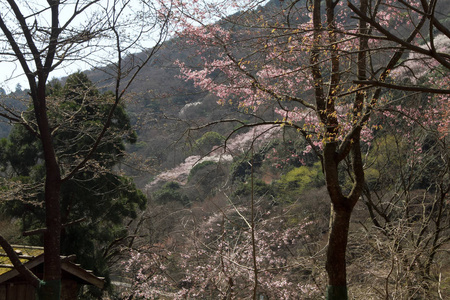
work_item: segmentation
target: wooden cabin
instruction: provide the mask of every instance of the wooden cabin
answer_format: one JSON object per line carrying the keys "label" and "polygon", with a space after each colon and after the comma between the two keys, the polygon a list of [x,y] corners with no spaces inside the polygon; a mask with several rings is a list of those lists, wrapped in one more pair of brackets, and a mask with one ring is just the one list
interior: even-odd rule
{"label": "wooden cabin", "polygon": [[[35,288],[25,280],[14,267],[0,246],[0,300],[35,300]],[[80,288],[84,285],[93,285],[102,289],[105,283],[103,279],[94,275],[91,271],[85,270],[73,262],[73,258],[61,256],[62,268],[62,281],[61,300],[76,300]],[[43,275],[44,250],[43,247],[38,247],[15,245],[13,247],[23,264],[29,269],[38,277],[42,279]]]}

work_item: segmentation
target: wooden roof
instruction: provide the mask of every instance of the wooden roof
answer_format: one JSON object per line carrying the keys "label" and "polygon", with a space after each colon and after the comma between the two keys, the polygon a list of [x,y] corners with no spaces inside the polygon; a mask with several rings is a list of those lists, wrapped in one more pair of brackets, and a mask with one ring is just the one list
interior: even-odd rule
{"label": "wooden roof", "polygon": [[[42,247],[31,246],[19,245],[12,245],[13,248],[18,255],[21,262],[26,263],[32,259],[44,253],[44,248]],[[0,275],[10,271],[14,268],[10,260],[2,248],[0,246]]]}
{"label": "wooden roof", "polygon": [[[75,276],[76,280],[84,284],[88,284],[103,288],[105,283],[103,278],[95,276],[92,271],[86,270],[71,261],[75,257],[61,256],[61,265],[62,271]],[[21,261],[27,268],[31,270],[44,262],[44,248],[42,247],[18,245],[12,245],[19,257]],[[20,274],[14,267],[2,248],[0,246],[0,284],[12,279]]]}

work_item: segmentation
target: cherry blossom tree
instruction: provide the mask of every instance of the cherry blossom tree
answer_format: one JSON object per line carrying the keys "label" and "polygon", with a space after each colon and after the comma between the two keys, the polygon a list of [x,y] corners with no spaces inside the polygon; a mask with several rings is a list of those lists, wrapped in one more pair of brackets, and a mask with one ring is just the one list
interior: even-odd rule
{"label": "cherry blossom tree", "polygon": [[[399,5],[391,1],[360,0],[356,6],[350,2],[314,0],[310,1],[274,2],[264,7],[258,6],[260,2],[244,1],[221,2],[217,4],[180,3],[175,18],[184,29],[181,35],[192,44],[199,45],[197,54],[201,57],[202,63],[194,67],[179,63],[184,78],[192,81],[199,87],[215,94],[223,105],[237,101],[242,110],[257,115],[259,120],[249,126],[261,124],[275,124],[297,128],[300,138],[305,138],[310,146],[304,150],[314,152],[321,161],[332,209],[326,264],[328,276],[328,299],[347,299],[346,252],[350,220],[354,206],[362,196],[365,185],[364,161],[363,151],[371,141],[378,125],[369,123],[374,112],[396,100],[385,96],[386,88],[399,89],[404,87],[389,82],[396,77],[391,72],[408,66],[402,59],[413,51],[420,55],[417,59],[423,60],[421,54],[430,58],[429,66],[442,74],[448,74],[448,55],[437,49],[433,34],[427,34],[425,24],[429,24],[430,32],[436,28],[448,37],[448,30],[440,23],[434,13],[437,1],[428,2],[399,1]],[[409,91],[419,91],[439,94],[426,109],[437,109],[440,117],[444,113],[448,81],[444,79],[439,90],[425,83],[421,88],[409,87]],[[226,8],[235,7],[241,11],[214,24],[209,24],[207,20],[221,17]],[[428,35],[431,39],[429,46],[424,48],[418,44]],[[270,119],[263,113],[268,110],[276,112],[278,117]],[[402,37],[391,34],[388,30],[402,31]],[[347,177],[346,184],[341,181],[342,176]]]}
{"label": "cherry blossom tree", "polygon": [[[26,115],[9,108],[2,110],[1,117],[22,125],[40,139],[45,163],[45,193],[46,228],[35,232],[44,235],[44,279],[40,280],[22,265],[7,241],[1,238],[0,242],[16,268],[38,291],[40,299],[60,299],[61,278],[60,238],[62,228],[60,202],[62,185],[89,165],[94,155],[97,151],[111,124],[115,109],[123,99],[127,89],[142,68],[159,48],[167,33],[168,15],[158,10],[147,1],[138,1],[134,3],[140,9],[130,10],[132,1],[69,1],[49,0],[45,2],[39,1],[17,1],[7,0],[1,2],[0,25],[3,35],[0,40],[2,59],[17,63],[26,77],[36,126],[27,119]],[[56,69],[64,67],[70,62],[81,61],[95,65],[100,61],[96,59],[101,59],[107,73],[112,76],[114,96],[104,123],[92,138],[92,143],[89,150],[75,159],[75,164],[66,169],[62,167],[55,150],[53,137],[59,126],[49,118],[48,107],[51,103],[46,90],[48,79]],[[136,51],[144,51],[143,39],[154,40],[153,48],[140,58],[130,59]],[[69,114],[64,122],[70,122],[72,118]]]}
{"label": "cherry blossom tree", "polygon": [[[125,272],[130,278],[131,287],[122,294],[131,299],[135,298],[152,299],[162,295],[174,299],[198,298],[231,299],[248,299],[256,296],[280,299],[315,299],[322,294],[317,281],[308,275],[314,271],[309,261],[298,256],[298,252],[307,253],[307,244],[311,239],[308,233],[314,222],[302,219],[297,226],[290,226],[289,221],[292,216],[289,206],[280,212],[273,211],[269,213],[262,210],[257,203],[256,212],[254,238],[252,238],[251,209],[246,207],[229,205],[220,212],[216,212],[199,220],[192,215],[184,220],[183,241],[182,249],[168,251],[167,247],[159,247],[155,244],[129,250],[129,257],[124,264]],[[293,268],[302,270],[301,274],[292,273]],[[177,266],[173,266],[175,260]]]}

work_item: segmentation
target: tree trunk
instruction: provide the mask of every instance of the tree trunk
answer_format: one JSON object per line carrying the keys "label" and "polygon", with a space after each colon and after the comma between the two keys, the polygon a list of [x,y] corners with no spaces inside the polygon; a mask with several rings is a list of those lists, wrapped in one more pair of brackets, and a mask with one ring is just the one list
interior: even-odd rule
{"label": "tree trunk", "polygon": [[[328,276],[329,284],[327,290],[327,300],[348,300],[347,287],[346,264],[346,259],[345,257],[348,238],[349,226],[352,208],[348,207],[341,207],[337,208],[333,204],[331,219],[331,229],[329,237],[329,243],[327,251],[326,269]],[[341,201],[346,201],[346,199],[341,199]]]}
{"label": "tree trunk", "polygon": [[60,235],[61,231],[60,212],[60,204],[59,200],[60,196],[60,181],[47,174],[45,186],[45,190],[46,224],[46,231],[44,235],[44,285],[40,288],[39,295],[39,300],[51,300],[60,299],[61,287],[61,270],[60,247]]}
{"label": "tree trunk", "polygon": [[43,284],[39,287],[38,292],[39,300],[55,300],[60,299],[61,287],[61,265],[60,252],[61,218],[60,203],[61,175],[59,166],[54,148],[52,137],[52,131],[49,124],[46,107],[45,85],[46,79],[41,79],[38,85],[37,94],[35,98],[34,108],[39,128],[43,148],[46,171],[45,186],[45,201],[46,223],[46,228],[44,236],[44,271]]}
{"label": "tree trunk", "polygon": [[355,140],[351,147],[351,153],[353,172],[355,175],[355,181],[352,189],[348,196],[344,196],[340,187],[338,165],[339,167],[339,155],[336,154],[337,142],[328,143],[324,145],[324,166],[326,183],[332,206],[332,213],[330,219],[330,232],[328,244],[326,264],[326,269],[328,276],[327,300],[348,300],[347,286],[346,265],[346,252],[351,214],[354,207],[361,194],[364,183],[364,173],[362,168],[362,164],[359,141],[359,132],[357,130]]}

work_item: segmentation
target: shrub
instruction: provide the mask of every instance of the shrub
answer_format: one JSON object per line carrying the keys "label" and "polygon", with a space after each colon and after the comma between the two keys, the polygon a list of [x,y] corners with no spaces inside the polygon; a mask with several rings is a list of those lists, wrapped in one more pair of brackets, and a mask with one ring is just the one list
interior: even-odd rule
{"label": "shrub", "polygon": [[207,161],[209,160],[205,161],[204,161],[195,165],[194,166],[191,170],[188,177],[188,181],[189,181],[197,174],[202,170],[208,166],[212,165],[216,165],[217,163],[213,161]]}
{"label": "shrub", "polygon": [[[254,178],[254,182],[253,185],[253,189],[254,195],[258,197],[267,196],[275,196],[275,193],[271,185],[265,183],[263,180]],[[243,182],[245,183],[240,183],[233,194],[233,196],[247,196],[251,195],[251,189],[252,191],[251,183],[249,182]]]}
{"label": "shrub", "polygon": [[213,131],[212,131],[205,133],[202,137],[196,140],[196,145],[198,149],[202,152],[208,152],[212,150],[214,146],[217,146],[222,144],[225,139],[225,137],[224,137],[218,133]]}
{"label": "shrub", "polygon": [[241,157],[237,159],[235,159],[231,166],[230,174],[233,182],[239,181],[241,182],[245,182],[252,171],[252,162],[253,164],[253,171],[256,172],[262,165],[263,161],[265,157],[264,151],[259,151],[253,155],[253,158],[246,156]]}
{"label": "shrub", "polygon": [[307,166],[303,166],[293,169],[283,176],[278,182],[279,186],[280,192],[289,194],[293,192],[297,194],[300,194],[312,188],[316,188],[322,186],[324,183],[324,176],[322,172],[320,162],[316,162],[313,166],[309,167]]}
{"label": "shrub", "polygon": [[153,194],[153,198],[156,203],[159,204],[165,204],[169,202],[178,202],[182,204],[184,206],[190,206],[190,202],[189,198],[185,195],[182,194],[181,185],[177,182],[173,182],[173,181],[167,183],[157,191]]}

